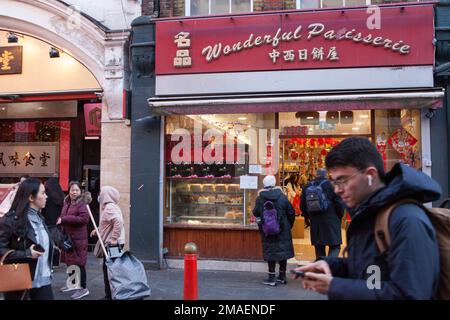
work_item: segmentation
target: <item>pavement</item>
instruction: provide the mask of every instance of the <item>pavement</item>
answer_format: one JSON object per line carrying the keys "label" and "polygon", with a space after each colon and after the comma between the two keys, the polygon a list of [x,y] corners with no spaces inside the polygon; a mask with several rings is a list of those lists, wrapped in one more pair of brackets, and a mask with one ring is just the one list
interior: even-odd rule
{"label": "pavement", "polygon": [[[299,280],[289,280],[286,285],[279,284],[275,287],[271,287],[261,284],[261,281],[266,278],[266,273],[256,272],[220,271],[198,270],[198,291],[200,300],[327,300],[326,296],[303,289]],[[184,271],[181,269],[165,269],[163,270],[147,270],[147,276],[152,292],[148,300],[183,300],[183,283]],[[104,297],[104,288],[101,261],[94,257],[89,253],[87,268],[87,286],[91,294],[81,300],[96,300]],[[62,265],[54,270],[53,288],[56,300],[69,300],[73,292],[62,293],[59,289],[65,285],[66,278],[65,267],[66,266]]]}

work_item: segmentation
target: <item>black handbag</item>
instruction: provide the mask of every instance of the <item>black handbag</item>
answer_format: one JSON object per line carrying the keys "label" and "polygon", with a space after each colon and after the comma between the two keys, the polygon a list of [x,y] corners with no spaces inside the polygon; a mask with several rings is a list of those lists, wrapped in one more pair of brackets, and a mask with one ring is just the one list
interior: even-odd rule
{"label": "black handbag", "polygon": [[57,226],[52,226],[50,227],[49,227],[52,239],[56,245],[57,247],[66,252],[71,252],[73,249],[73,242],[70,236],[61,229],[61,227]]}

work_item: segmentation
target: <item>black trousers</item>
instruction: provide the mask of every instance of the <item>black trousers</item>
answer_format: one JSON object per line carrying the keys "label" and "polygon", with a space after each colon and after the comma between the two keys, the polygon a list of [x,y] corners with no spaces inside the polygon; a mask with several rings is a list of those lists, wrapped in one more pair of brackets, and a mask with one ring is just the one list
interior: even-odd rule
{"label": "black trousers", "polygon": [[[334,245],[332,246],[327,246],[329,247],[328,254],[329,257],[338,257],[339,255],[340,249],[340,245]],[[322,256],[326,256],[325,245],[316,245],[314,246],[315,248],[316,258],[318,258]]]}
{"label": "black trousers", "polygon": [[[279,272],[286,272],[287,264],[287,260],[281,260],[283,261],[278,261],[279,265]],[[275,273],[276,261],[268,261],[269,274],[270,273]]]}
{"label": "black trousers", "polygon": [[5,300],[54,300],[54,297],[51,285],[50,285],[39,288],[35,288],[24,291],[17,291],[4,293],[4,296]]}

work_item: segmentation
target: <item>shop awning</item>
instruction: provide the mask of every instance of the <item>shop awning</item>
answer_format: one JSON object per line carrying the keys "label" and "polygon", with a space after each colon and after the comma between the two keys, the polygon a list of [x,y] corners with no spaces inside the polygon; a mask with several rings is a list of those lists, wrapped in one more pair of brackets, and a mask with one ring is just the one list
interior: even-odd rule
{"label": "shop awning", "polygon": [[402,109],[409,108],[415,109],[426,108],[437,109],[443,106],[444,89],[439,88],[418,90],[404,90],[384,92],[380,91],[362,92],[319,92],[306,94],[302,93],[295,94],[291,93],[243,95],[211,96],[157,97],[149,98],[148,102],[151,114],[156,116],[167,115],[212,114],[252,113],[275,112],[322,111],[340,110]]}

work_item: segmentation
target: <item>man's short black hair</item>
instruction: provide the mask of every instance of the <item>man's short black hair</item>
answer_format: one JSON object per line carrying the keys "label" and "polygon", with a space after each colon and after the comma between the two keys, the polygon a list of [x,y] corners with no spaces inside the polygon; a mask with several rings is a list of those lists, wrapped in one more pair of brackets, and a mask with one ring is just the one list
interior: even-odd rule
{"label": "man's short black hair", "polygon": [[371,166],[376,167],[378,171],[381,181],[384,181],[385,174],[383,160],[376,148],[366,137],[351,137],[345,139],[333,148],[326,156],[325,163],[328,170],[333,168],[340,167],[351,166],[356,168],[359,170],[363,170]]}

